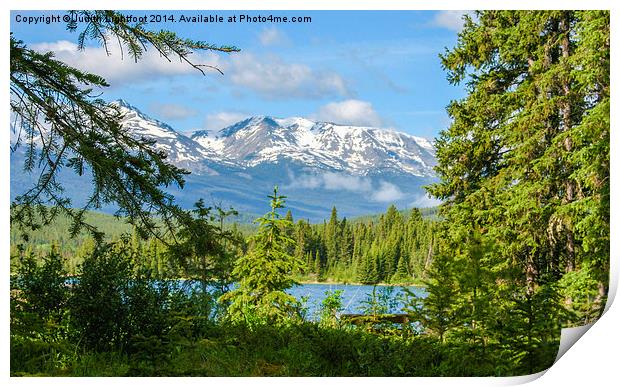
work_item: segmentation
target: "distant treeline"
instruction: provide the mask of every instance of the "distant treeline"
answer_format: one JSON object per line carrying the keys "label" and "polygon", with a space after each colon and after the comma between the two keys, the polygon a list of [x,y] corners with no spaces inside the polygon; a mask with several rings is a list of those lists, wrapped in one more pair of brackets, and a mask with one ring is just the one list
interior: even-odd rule
{"label": "distant treeline", "polygon": [[[322,224],[312,224],[300,219],[288,233],[295,241],[293,255],[305,262],[305,274],[312,275],[318,282],[327,279],[340,282],[354,281],[364,283],[394,282],[398,283],[416,281],[424,277],[426,269],[431,261],[434,242],[433,231],[435,221],[425,219],[422,212],[416,208],[404,213],[399,211],[392,204],[385,213],[377,216],[360,218],[350,221],[345,218],[339,219],[335,206],[332,210],[330,219]],[[289,211],[287,218],[292,221],[292,216]],[[433,213],[426,210],[427,215]]]}
{"label": "distant treeline", "polygon": [[[301,280],[372,283],[419,283],[431,261],[434,247],[433,228],[437,217],[436,208],[401,210],[392,205],[385,213],[368,215],[352,218],[338,218],[337,209],[333,207],[330,219],[317,224],[302,219],[296,221],[290,210],[285,217],[293,224],[286,233],[294,242],[289,253],[306,264],[296,275]],[[69,273],[77,273],[77,267],[95,247],[95,241],[84,231],[74,238],[69,236],[70,220],[59,216],[54,222],[42,229],[30,230],[26,233],[18,229],[11,228],[11,257],[17,257],[24,254],[46,254],[54,244],[63,256]],[[86,216],[88,221],[106,234],[107,240],[117,240],[123,235],[129,235],[132,247],[140,258],[140,265],[147,269],[157,278],[179,278],[184,276],[184,270],[173,258],[166,243],[156,239],[141,240],[129,225],[122,219],[104,213],[88,212]],[[237,223],[238,216],[226,226],[242,238],[241,254],[248,253],[249,239],[256,231],[257,227],[254,223]],[[13,268],[18,260],[12,260]]]}

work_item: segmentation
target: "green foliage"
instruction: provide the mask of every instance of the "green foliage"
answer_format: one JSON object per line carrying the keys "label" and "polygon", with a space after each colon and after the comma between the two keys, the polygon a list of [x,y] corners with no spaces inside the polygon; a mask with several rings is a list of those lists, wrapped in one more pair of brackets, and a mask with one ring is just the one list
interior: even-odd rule
{"label": "green foliage", "polygon": [[33,339],[39,339],[49,342],[57,342],[65,337],[67,333],[67,323],[66,312],[67,302],[70,296],[66,273],[63,267],[63,260],[56,247],[52,246],[51,250],[39,263],[31,249],[19,257],[21,263],[17,272],[11,279],[11,296],[10,300],[11,312],[11,336],[21,337],[26,341]]}
{"label": "green foliage", "polygon": [[[75,237],[82,228],[90,231],[96,239],[101,240],[104,235],[84,220],[84,209],[98,208],[104,203],[115,202],[120,208],[118,214],[127,216],[144,231],[155,230],[155,226],[149,218],[144,215],[143,207],[150,203],[161,216],[169,217],[175,207],[171,204],[172,196],[164,192],[160,187],[172,184],[182,186],[184,171],[165,162],[163,154],[151,147],[152,143],[132,138],[120,125],[120,115],[102,100],[91,97],[92,87],[103,87],[108,86],[103,79],[95,75],[86,73],[53,59],[53,53],[42,54],[29,49],[11,35],[11,109],[16,115],[16,129],[23,130],[27,142],[25,170],[40,176],[32,188],[15,198],[12,205],[11,223],[35,230],[48,223],[62,213],[72,220],[71,235]],[[59,170],[65,166],[81,177],[88,170],[93,176],[93,193],[83,209],[73,209],[57,178]],[[34,138],[40,133],[48,133],[43,149],[35,147]],[[35,170],[35,164],[41,165],[40,170]],[[43,128],[49,124],[52,129]]]}
{"label": "green foliage", "polygon": [[27,310],[37,314],[40,318],[44,319],[51,316],[60,314],[65,306],[69,295],[66,273],[64,270],[63,260],[56,246],[52,246],[51,251],[43,258],[41,263],[37,262],[32,251],[27,252],[20,258],[21,264],[15,276],[15,281],[14,288],[20,291],[19,298],[23,300],[23,305]]}
{"label": "green foliage", "polygon": [[81,274],[79,282],[75,284],[74,293],[70,303],[70,311],[72,324],[75,330],[81,336],[85,346],[93,348],[107,349],[115,347],[119,348],[126,343],[127,337],[129,308],[124,297],[128,292],[132,278],[132,259],[131,250],[127,248],[127,242],[115,245],[103,247],[95,251],[91,256],[87,257],[81,267]]}
{"label": "green foliage", "polygon": [[75,284],[69,304],[72,328],[85,347],[97,349],[125,348],[134,335],[139,334],[147,336],[164,334],[167,324],[166,307],[169,290],[165,284],[159,284],[146,277],[134,275],[135,256],[127,239],[122,240],[103,246],[94,251],[82,264],[79,279]]}
{"label": "green foliage", "polygon": [[[323,328],[312,322],[288,327],[264,325],[250,329],[243,325],[223,325],[215,327],[201,337],[191,341],[166,343],[145,337],[136,342],[134,353],[88,351],[75,353],[67,345],[56,345],[39,342],[13,342],[11,349],[11,375],[105,376],[472,376],[509,376],[518,374],[497,351],[496,356],[481,352],[475,346],[441,344],[435,340],[423,337],[405,339],[391,336],[381,336],[359,330]],[[554,361],[552,357],[543,360],[537,367],[544,370]]]}
{"label": "green foliage", "polygon": [[[465,83],[467,95],[447,108],[453,122],[436,141],[439,181],[428,190],[444,202],[437,216],[415,209],[406,214],[391,205],[384,214],[355,220],[339,219],[336,207],[327,222],[315,225],[278,214],[285,201],[275,188],[269,213],[258,219],[258,231],[249,241],[247,255],[236,241],[238,229],[224,227],[225,211],[213,212],[200,201],[192,212],[175,211],[180,245],[175,261],[159,239],[144,240],[139,227],[128,237],[101,246],[90,240],[75,246],[71,253],[84,262],[71,270],[78,276],[68,282],[63,257],[54,247],[44,258],[22,245],[11,247],[15,263],[11,294],[11,375],[182,376],[196,375],[419,376],[507,376],[542,371],[554,363],[561,326],[589,323],[598,317],[607,297],[609,252],[609,11],[485,11],[467,19],[456,46],[440,57],[452,83]],[[298,300],[285,292],[295,283],[295,276],[358,281],[368,283],[425,280],[427,297],[419,297],[408,291],[405,309],[417,333],[413,335],[398,327],[340,325],[337,317],[342,308],[341,292],[326,293],[318,322],[304,321]],[[51,55],[37,54],[11,39],[11,71],[12,93],[40,87],[32,98],[44,93],[48,81],[104,84],[102,80],[53,60]],[[156,191],[159,184],[174,182],[177,174],[147,152],[126,160],[131,163],[117,183],[130,181],[133,195],[145,191],[160,204],[174,205]],[[89,125],[73,127],[62,106],[35,105],[33,118],[56,112],[55,134],[79,147],[105,140],[97,134],[102,128],[113,134],[117,126],[94,113],[84,119]],[[51,222],[67,203],[43,207],[36,190],[22,197],[11,218],[29,224]],[[41,194],[55,193],[54,166],[73,166],[78,171],[103,150],[98,148],[82,160],[68,157],[61,144],[52,142],[46,156],[58,156],[58,161],[44,169]],[[164,56],[194,45],[208,50],[208,45],[184,41],[169,33],[144,34],[138,25],[129,50],[137,60],[142,42],[169,42],[170,48],[160,47]],[[392,310],[396,302],[390,289],[378,294],[376,288],[364,304],[364,312],[374,318]],[[202,286],[183,286],[173,280],[183,274],[198,279]],[[68,101],[83,110],[89,109],[87,92]],[[113,26],[92,24],[80,39],[85,39]],[[220,296],[230,282],[230,261],[237,288]],[[77,210],[66,214],[78,226],[84,213]],[[154,168],[145,180],[130,180],[145,168]],[[124,211],[131,218],[143,214],[130,204]],[[104,191],[102,201],[119,199]],[[37,160],[33,152],[27,159],[31,168]],[[157,221],[169,226],[170,217],[163,216]],[[121,151],[110,160],[117,163],[124,155]],[[136,223],[156,226],[150,218]],[[53,75],[46,79],[37,66]]]}
{"label": "green foliage", "polygon": [[601,310],[598,306],[605,304],[605,299],[600,300],[600,283],[596,280],[597,276],[590,267],[587,266],[577,271],[566,273],[558,283],[560,296],[563,300],[568,311],[572,312],[573,316],[569,322],[575,326],[581,326],[593,322],[600,316]]}
{"label": "green foliage", "polygon": [[319,319],[322,326],[333,327],[337,327],[339,323],[338,317],[340,312],[344,309],[343,305],[342,296],[343,290],[337,290],[333,291],[325,291],[325,298],[321,302],[319,313]]}
{"label": "green foliage", "polygon": [[[27,233],[27,239],[22,238],[25,230],[13,224],[10,230],[10,240],[12,249],[26,248],[30,247],[35,250],[35,253],[47,253],[52,244],[56,244],[59,248],[61,254],[66,258],[72,269],[74,269],[76,264],[81,263],[71,259],[77,256],[84,256],[80,249],[83,249],[84,244],[91,245],[93,241],[89,233],[84,230],[72,237],[70,231],[72,219],[64,215],[58,215],[55,219],[44,227],[38,229]],[[93,225],[99,230],[105,234],[108,240],[118,238],[123,234],[132,232],[132,227],[124,221],[113,216],[96,212],[90,211],[85,214],[85,221]],[[36,222],[41,222],[42,219],[37,218]],[[12,213],[16,210],[12,208]]]}
{"label": "green foliage", "polygon": [[402,288],[406,298],[405,303],[405,309],[419,325],[417,329],[422,329],[427,333],[435,335],[443,342],[445,333],[452,328],[456,327],[458,323],[456,306],[458,294],[456,279],[456,273],[449,258],[444,255],[437,255],[435,259],[429,279],[426,283],[425,291],[429,294],[424,298],[418,296],[408,289]]}
{"label": "green foliage", "polygon": [[228,291],[233,281],[232,274],[234,262],[240,252],[241,234],[235,229],[226,229],[224,225],[226,217],[237,214],[235,210],[226,211],[220,208],[205,207],[202,199],[195,204],[195,208],[185,216],[178,231],[178,242],[170,248],[169,255],[179,263],[183,269],[183,274],[186,279],[199,281],[203,292],[207,292],[207,286],[215,286],[222,295]]}
{"label": "green foliage", "polygon": [[[311,224],[302,219],[286,228],[286,235],[296,242],[290,245],[287,252],[304,263],[295,274],[298,279],[342,282],[385,283],[420,283],[427,276],[428,266],[437,243],[434,237],[437,222],[423,217],[428,210],[413,209],[406,213],[398,211],[398,221],[390,225],[390,234],[386,239],[378,230],[387,228],[383,225],[388,219],[385,214],[370,218],[338,219],[336,214],[337,225],[330,238],[335,238],[333,259],[328,258],[326,244],[326,226],[322,224]],[[196,208],[178,214],[182,220],[177,228],[176,240],[171,238],[163,241],[152,237],[140,243],[142,258],[138,264],[149,270],[154,278],[182,278],[196,280],[218,288],[222,294],[228,290],[231,279],[231,264],[237,256],[246,252],[249,242],[247,238],[256,232],[257,226],[237,223],[240,216],[233,210],[226,211],[217,207],[207,207],[201,202],[202,209]],[[13,257],[19,254],[17,250],[30,247],[37,253],[47,253],[52,243],[58,244],[65,259],[67,271],[72,275],[76,274],[78,266],[95,246],[95,242],[84,230],[73,239],[67,230],[71,223],[70,218],[60,215],[46,227],[30,232],[26,241],[17,227],[11,227],[11,248]],[[137,229],[131,227],[124,219],[90,211],[85,213],[85,220],[106,234],[105,242],[117,240],[122,234],[132,233],[134,238],[140,239]],[[381,272],[384,267],[390,267],[389,273]],[[292,222],[292,215],[289,210],[286,217]],[[18,264],[16,260],[11,266],[13,272]],[[212,249],[211,253],[201,254],[208,248]],[[384,262],[389,256],[391,263]],[[202,264],[207,270],[200,269]]]}
{"label": "green foliage", "polygon": [[540,363],[545,364],[545,359],[553,357],[557,354],[558,349],[560,332],[563,321],[570,317],[563,306],[555,283],[549,283],[538,287],[533,294],[515,291],[505,304],[496,309],[496,322],[503,325],[496,327],[498,339],[503,346],[505,355],[510,357],[510,361],[518,371],[524,374],[531,374],[541,370]]}
{"label": "green foliage", "polygon": [[411,301],[412,313],[418,317],[424,330],[446,341],[468,343],[486,351],[491,348],[520,372],[536,372],[552,358],[559,339],[560,326],[587,322],[599,314],[605,299],[609,257],[609,13],[605,11],[481,11],[474,18],[467,16],[456,46],[440,56],[450,82],[465,85],[468,95],[447,107],[453,123],[435,141],[440,182],[427,188],[430,193],[444,202],[440,208],[441,221],[436,234],[440,241],[431,265],[427,299]]}
{"label": "green foliage", "polygon": [[312,225],[302,219],[296,223],[292,234],[297,245],[292,254],[306,263],[304,277],[321,281],[329,280],[337,282],[359,282],[367,284],[388,283],[406,283],[419,282],[426,277],[427,264],[433,251],[435,221],[422,218],[421,210],[415,209],[404,215],[392,205],[385,213],[372,218],[362,217],[350,221],[346,218],[338,219],[337,208],[333,208],[328,223]]}
{"label": "green foliage", "polygon": [[[87,257],[70,289],[70,301],[64,308],[70,320],[69,330],[59,325],[43,327],[34,323],[29,315],[12,312],[12,320],[20,320],[22,326],[28,326],[28,331],[11,329],[11,375],[114,376],[243,376],[283,375],[290,376],[416,376],[511,375],[527,372],[531,360],[538,369],[544,369],[552,363],[557,345],[553,335],[545,336],[535,335],[530,346],[524,345],[524,338],[515,343],[489,344],[482,351],[479,344],[453,340],[437,341],[430,335],[404,335],[396,327],[377,324],[369,330],[338,324],[337,317],[342,307],[341,292],[328,294],[322,305],[322,317],[320,323],[289,319],[283,324],[264,324],[264,320],[248,320],[249,324],[237,324],[218,319],[214,313],[215,299],[209,293],[177,281],[153,281],[134,265],[142,259],[135,254],[144,253],[135,239],[123,238],[117,242],[100,248]],[[389,290],[383,293],[375,291],[367,301],[368,313],[382,314],[393,307],[394,297]],[[541,310],[533,324],[539,332],[547,332],[550,297],[542,292],[529,310]],[[522,325],[529,322],[527,314],[519,314]],[[515,310],[528,311],[515,301]]]}
{"label": "green foliage", "polygon": [[12,335],[10,346],[10,364],[12,376],[31,376],[66,375],[65,371],[76,359],[74,348],[71,344],[65,341],[57,342],[31,338],[18,335]]}
{"label": "green foliage", "polygon": [[295,284],[292,274],[302,266],[302,262],[288,253],[293,241],[286,233],[287,228],[292,226],[291,221],[281,217],[277,210],[284,207],[285,196],[279,196],[277,186],[271,196],[271,211],[257,220],[259,227],[257,234],[251,240],[253,246],[247,255],[241,256],[236,263],[232,274],[238,279],[238,287],[220,298],[224,302],[231,301],[228,310],[229,318],[234,321],[244,322],[253,325],[265,323],[283,323],[294,318],[299,314],[299,301],[284,291]]}
{"label": "green foliage", "polygon": [[382,287],[377,293],[377,287],[373,285],[373,289],[366,299],[362,301],[362,313],[374,316],[388,313],[396,307],[399,301],[393,296],[394,291],[394,287]]}

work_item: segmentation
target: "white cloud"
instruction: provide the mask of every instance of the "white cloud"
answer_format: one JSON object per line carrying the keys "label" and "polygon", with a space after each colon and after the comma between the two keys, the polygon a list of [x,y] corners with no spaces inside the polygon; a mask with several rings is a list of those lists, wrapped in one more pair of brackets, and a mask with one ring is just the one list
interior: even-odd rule
{"label": "white cloud", "polygon": [[366,177],[347,175],[339,173],[327,172],[322,175],[324,188],[330,190],[344,190],[356,192],[368,192],[372,190],[372,184],[370,179]]}
{"label": "white cloud", "polygon": [[[102,76],[112,85],[123,82],[145,80],[160,76],[168,76],[192,74],[200,75],[200,72],[176,57],[170,57],[171,62],[159,55],[155,49],[149,49],[137,63],[123,50],[125,54],[123,58],[117,45],[110,44],[111,55],[107,55],[103,47],[87,47],[79,52],[77,44],[64,40],[60,41],[34,44],[30,48],[42,52],[53,51],[57,59],[82,70]],[[192,54],[192,60],[196,63],[220,67],[224,64],[216,53],[202,53],[200,54]]]}
{"label": "white cloud", "polygon": [[343,78],[332,72],[314,70],[305,64],[284,62],[278,57],[274,56],[259,58],[252,54],[240,54],[231,57],[230,66],[226,67],[227,74],[234,84],[254,91],[269,99],[284,99],[292,97],[309,98],[318,98],[333,95],[348,95],[349,91]]}
{"label": "white cloud", "polygon": [[323,189],[331,191],[346,191],[358,193],[365,196],[368,200],[378,202],[391,202],[402,199],[405,195],[396,185],[385,181],[380,181],[375,185],[370,177],[349,175],[345,173],[331,172],[327,172],[320,174],[304,174],[296,176],[289,172],[290,183],[284,188],[303,189]]}
{"label": "white cloud", "polygon": [[[248,53],[237,53],[229,56],[219,55],[213,52],[193,53],[190,57],[193,63],[217,67],[226,73],[226,77],[221,79],[228,84],[239,86],[241,90],[250,90],[270,99],[305,98],[321,98],[327,96],[349,96],[350,92],[344,79],[337,72],[317,70],[305,64],[285,62],[277,56],[258,56]],[[80,52],[76,44],[65,40],[60,41],[34,44],[30,47],[41,52],[53,51],[58,59],[76,68],[102,76],[113,86],[116,84],[149,80],[182,75],[201,75],[199,71],[174,56],[170,56],[171,62],[161,56],[153,49],[148,50],[137,63],[125,53],[123,59],[118,45],[110,44],[111,52],[108,56],[102,47],[87,47]],[[203,68],[208,74],[209,68]],[[214,69],[213,75],[219,75]]]}
{"label": "white cloud", "polygon": [[208,114],[204,122],[205,128],[211,130],[217,130],[222,129],[240,121],[248,117],[249,115],[244,113],[238,112],[220,112],[216,113]]}
{"label": "white cloud", "polygon": [[282,31],[274,27],[269,27],[271,28],[266,28],[261,31],[258,36],[260,41],[262,45],[266,46],[270,46],[288,43],[289,39]]}
{"label": "white cloud", "polygon": [[318,112],[312,117],[318,120],[332,122],[342,124],[360,126],[371,126],[376,127],[381,126],[383,122],[378,114],[374,109],[371,103],[364,101],[353,99],[343,101],[330,103],[319,108]]}
{"label": "white cloud", "polygon": [[304,175],[296,176],[289,172],[290,183],[288,187],[296,188],[315,189],[320,188],[335,191],[343,190],[355,192],[368,192],[372,191],[372,181],[367,177],[348,175],[343,173],[331,172],[327,172],[317,175],[312,175],[308,174]]}
{"label": "white cloud", "polygon": [[75,43],[65,40],[61,40],[54,42],[44,42],[33,44],[30,47],[31,49],[42,52],[53,51],[58,55],[59,52],[78,51],[78,47]]}
{"label": "white cloud", "polygon": [[151,110],[155,111],[157,116],[167,120],[182,120],[196,115],[199,113],[195,110],[182,105],[171,103],[154,103],[150,105]]}
{"label": "white cloud", "polygon": [[312,189],[321,188],[323,185],[323,176],[319,175],[307,175],[295,176],[289,173],[290,183],[284,188],[297,188]]}
{"label": "white cloud", "polygon": [[408,205],[411,207],[421,208],[430,207],[434,207],[440,205],[442,202],[439,200],[428,195],[421,195],[415,199],[415,200]]}
{"label": "white cloud", "polygon": [[454,10],[446,10],[442,11],[439,11],[436,13],[432,23],[435,26],[444,28],[459,32],[460,32],[464,24],[463,15],[468,14],[472,15],[472,11]]}
{"label": "white cloud", "polygon": [[380,181],[379,187],[372,195],[372,200],[380,202],[392,202],[403,198],[404,195],[396,185],[384,181]]}

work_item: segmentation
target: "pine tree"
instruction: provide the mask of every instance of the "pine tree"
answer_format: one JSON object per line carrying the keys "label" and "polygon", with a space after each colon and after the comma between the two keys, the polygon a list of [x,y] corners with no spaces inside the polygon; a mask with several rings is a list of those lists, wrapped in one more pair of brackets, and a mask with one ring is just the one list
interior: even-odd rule
{"label": "pine tree", "polygon": [[237,279],[238,287],[220,298],[222,302],[231,301],[228,311],[229,316],[232,320],[248,323],[282,323],[297,316],[299,309],[299,303],[295,297],[284,291],[297,283],[292,278],[293,273],[300,268],[303,262],[288,253],[290,247],[295,241],[286,235],[286,229],[293,225],[279,214],[278,210],[284,207],[286,197],[278,194],[277,185],[271,197],[271,211],[256,220],[259,225],[258,233],[252,237],[254,248],[247,254],[240,257],[236,262],[233,273]]}
{"label": "pine tree", "polygon": [[410,278],[411,277],[409,273],[407,255],[402,254],[399,258],[396,270],[392,278],[392,282],[399,282],[404,281]]}
{"label": "pine tree", "polygon": [[[429,187],[429,193],[444,201],[440,213],[447,231],[442,234],[442,251],[454,251],[451,264],[458,268],[454,273],[459,289],[456,305],[459,319],[473,340],[513,336],[533,335],[532,343],[546,335],[558,335],[554,327],[544,326],[532,333],[527,324],[544,318],[544,310],[560,309],[562,303],[556,297],[543,309],[536,297],[565,275],[582,269],[588,261],[598,268],[592,272],[606,273],[609,259],[609,13],[604,11],[485,11],[477,13],[476,18],[467,17],[456,46],[440,57],[451,83],[464,85],[468,96],[449,105],[448,111],[453,121],[435,142],[440,182]],[[519,309],[534,313],[522,325],[511,323],[515,294],[522,298]],[[601,300],[606,292],[606,281],[602,276],[597,278]]]}
{"label": "pine tree", "polygon": [[459,297],[458,293],[457,276],[453,263],[449,256],[440,253],[434,261],[429,280],[425,282],[428,296],[422,299],[406,288],[402,288],[407,296],[408,294],[408,301],[405,309],[414,319],[420,323],[422,328],[427,332],[435,335],[443,342],[447,332],[458,326],[459,322],[457,302]]}
{"label": "pine tree", "polygon": [[[290,209],[286,212],[285,219],[290,225],[290,226],[285,229],[285,233],[289,238],[294,239],[295,237],[295,232],[294,221],[291,210]],[[289,248],[288,254],[293,255],[295,252],[295,246],[293,243]]]}
{"label": "pine tree", "polygon": [[203,293],[207,293],[209,285],[215,286],[222,292],[226,291],[233,281],[231,276],[232,268],[240,243],[240,235],[232,230],[225,229],[224,221],[227,216],[236,215],[236,210],[226,211],[219,208],[206,207],[201,198],[195,205],[193,209],[185,215],[177,231],[178,241],[173,247],[168,250],[170,256],[183,268],[185,277],[199,282]]}
{"label": "pine tree", "polygon": [[352,262],[353,248],[353,237],[350,225],[345,216],[340,223],[339,230],[340,239],[339,250],[339,254],[338,261],[342,263],[343,266],[350,266]]}
{"label": "pine tree", "polygon": [[[308,227],[307,223],[300,219],[295,226],[293,232],[293,237],[295,241],[294,248],[292,254],[296,259],[305,261],[305,270],[311,270],[312,266],[308,259],[308,254],[310,241],[309,240],[310,236],[308,232]],[[292,222],[292,215],[291,220]]]}
{"label": "pine tree", "polygon": [[340,254],[339,247],[340,242],[339,223],[337,215],[337,210],[335,206],[331,209],[331,214],[329,222],[326,225],[324,231],[324,236],[327,258],[327,262],[329,266],[336,264],[338,260]]}
{"label": "pine tree", "polygon": [[567,204],[567,212],[571,215],[578,240],[581,239],[580,259],[584,262],[582,269],[586,269],[590,272],[589,279],[597,283],[596,309],[599,314],[604,307],[609,286],[610,228],[610,181],[609,177],[610,155],[610,11],[580,11],[575,13],[576,19],[574,30],[579,39],[579,43],[574,49],[570,58],[570,63],[578,94],[584,97],[586,104],[581,121],[577,120],[571,134],[574,150],[570,156],[570,161],[577,190],[575,201]]}

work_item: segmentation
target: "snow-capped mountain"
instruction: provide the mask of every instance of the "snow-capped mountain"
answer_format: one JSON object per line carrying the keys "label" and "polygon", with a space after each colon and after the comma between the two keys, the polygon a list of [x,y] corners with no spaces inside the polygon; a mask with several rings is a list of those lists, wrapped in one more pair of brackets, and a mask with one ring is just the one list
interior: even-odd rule
{"label": "snow-capped mountain", "polygon": [[195,168],[200,169],[199,164],[207,157],[214,156],[194,141],[186,136],[177,132],[167,124],[158,120],[152,118],[143,113],[136,107],[121,99],[111,103],[123,116],[121,123],[126,130],[133,136],[150,140],[156,140],[154,147],[159,150],[163,150],[168,156],[168,160],[178,166],[191,169]]}
{"label": "snow-capped mountain", "polygon": [[197,172],[201,171],[200,165],[204,162],[219,163],[246,168],[286,160],[325,170],[341,171],[355,175],[368,175],[388,170],[419,176],[433,176],[434,151],[430,142],[423,138],[384,129],[342,125],[326,122],[317,122],[298,117],[280,119],[267,116],[250,117],[235,124],[217,131],[196,131],[189,137],[177,132],[167,124],[148,116],[124,100],[118,100],[112,103],[123,115],[122,124],[133,136],[156,140],[155,147],[166,152],[171,162]]}
{"label": "snow-capped mountain", "polygon": [[[171,162],[190,171],[183,190],[168,188],[182,206],[190,207],[200,198],[225,206],[231,206],[241,212],[261,214],[268,210],[267,196],[277,184],[288,198],[287,205],[295,216],[317,221],[328,217],[332,206],[337,206],[340,216],[352,216],[381,212],[392,202],[401,208],[430,206],[437,203],[429,201],[422,186],[435,181],[433,170],[435,159],[432,144],[426,139],[385,129],[351,126],[325,122],[319,122],[297,117],[283,119],[266,116],[250,117],[226,128],[214,131],[197,130],[189,136],[179,133],[170,126],[145,114],[124,100],[118,100],[112,103],[123,115],[122,124],[130,135],[155,141],[153,146],[165,152]],[[23,172],[23,151],[11,153],[11,196],[18,195],[31,184],[33,177]],[[75,205],[85,201],[90,191],[83,177],[75,176],[67,168],[62,178],[66,185],[77,188],[71,191]]]}
{"label": "snow-capped mountain", "polygon": [[265,116],[255,116],[242,121],[216,132],[202,131],[193,132],[191,138],[210,151],[218,154],[223,158],[245,167],[252,167],[265,163],[273,163],[284,159],[323,169],[329,169],[346,172],[355,175],[367,175],[388,170],[419,176],[432,176],[435,161],[433,148],[430,142],[423,138],[384,129],[350,126],[324,122],[317,122],[297,117],[282,119]]}

